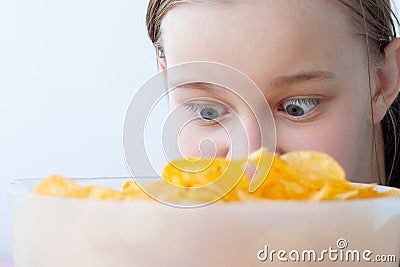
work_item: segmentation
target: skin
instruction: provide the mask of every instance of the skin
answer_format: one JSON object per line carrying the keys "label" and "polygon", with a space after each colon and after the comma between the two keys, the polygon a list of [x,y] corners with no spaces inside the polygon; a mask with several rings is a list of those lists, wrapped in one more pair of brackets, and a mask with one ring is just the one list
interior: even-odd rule
{"label": "skin", "polygon": [[[200,4],[181,4],[168,11],[162,23],[162,30],[165,58],[158,61],[163,68],[194,61],[212,61],[232,66],[252,79],[267,100],[275,120],[277,139],[276,152],[283,153],[298,150],[314,150],[324,152],[332,156],[344,167],[348,179],[355,182],[379,182],[379,175],[384,181],[384,145],[379,122],[398,92],[398,41],[387,49],[388,61],[380,68],[372,68],[380,75],[371,76],[384,78],[384,82],[372,79],[373,95],[377,84],[381,85],[382,98],[377,94],[376,107],[377,112],[372,120],[370,109],[370,95],[368,77],[368,60],[364,37],[357,35],[343,9],[332,1],[287,0],[283,1],[252,0],[248,1],[210,1]],[[255,117],[239,98],[230,93],[222,94],[216,89],[198,90],[189,86],[175,91],[170,96],[171,107],[186,105],[194,120],[183,127],[178,142],[184,156],[214,155],[227,158],[230,154],[229,136],[220,124],[233,125],[241,122],[231,111],[236,111],[248,134],[249,152],[259,149],[261,142]],[[205,109],[219,115],[215,120],[207,120],[201,112]],[[373,150],[373,124],[376,130],[377,159]],[[214,145],[201,141],[208,138],[214,141]],[[266,112],[255,107],[252,112]],[[294,111],[288,104],[295,104]],[[205,99],[196,102],[199,97]]]}

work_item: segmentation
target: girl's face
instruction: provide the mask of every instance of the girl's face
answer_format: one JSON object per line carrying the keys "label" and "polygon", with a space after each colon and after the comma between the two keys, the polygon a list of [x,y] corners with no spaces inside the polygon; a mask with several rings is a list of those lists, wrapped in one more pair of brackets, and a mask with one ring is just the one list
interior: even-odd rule
{"label": "girl's face", "polygon": [[[372,135],[372,126],[368,123],[369,113],[369,101],[368,64],[364,37],[356,34],[349,18],[335,1],[328,0],[324,1],[291,0],[279,1],[253,0],[249,1],[209,1],[199,4],[183,4],[176,6],[167,13],[162,24],[162,32],[166,63],[170,66],[193,61],[211,61],[225,64],[234,67],[248,76],[258,85],[269,104],[275,119],[277,135],[277,153],[283,153],[295,150],[313,150],[325,152],[337,159],[344,167],[349,179],[358,182],[371,182],[370,171]],[[172,107],[191,99],[188,109],[199,118],[188,124],[182,129],[179,141],[181,150],[185,156],[200,156],[199,143],[205,138],[214,139],[217,156],[225,157],[230,154],[229,138],[223,128],[212,122],[232,119],[230,110],[234,108],[244,122],[249,138],[250,150],[256,150],[260,145],[259,131],[252,115],[230,94],[216,94],[217,91],[185,88],[174,92],[170,97]],[[197,102],[192,98],[203,98]]]}

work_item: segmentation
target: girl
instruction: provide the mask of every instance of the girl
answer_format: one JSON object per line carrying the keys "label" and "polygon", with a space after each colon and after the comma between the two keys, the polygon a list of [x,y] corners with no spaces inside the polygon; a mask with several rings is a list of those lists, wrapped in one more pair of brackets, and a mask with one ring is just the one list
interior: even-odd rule
{"label": "girl", "polygon": [[[147,15],[147,26],[150,37],[156,49],[158,64],[164,70],[168,67],[191,61],[210,61],[229,65],[250,77],[259,87],[269,104],[275,120],[277,135],[276,153],[284,153],[295,150],[314,150],[328,153],[341,163],[346,171],[348,179],[355,182],[372,182],[400,187],[399,138],[400,39],[396,38],[393,14],[389,0],[323,0],[319,1],[299,0],[206,0],[200,1],[150,0]],[[183,134],[181,146],[188,156],[199,156],[198,145],[188,141],[205,132],[211,136],[220,136],[223,130],[216,122],[231,120],[232,108],[239,114],[245,114],[238,103],[227,94],[219,94],[214,90],[195,90],[188,88],[171,96],[173,105],[184,103],[197,119],[189,124]],[[216,141],[216,155],[224,157],[229,154],[229,145],[222,141]],[[249,140],[251,150],[257,149],[260,145],[258,138]],[[216,99],[213,101],[185,101],[194,98]],[[251,136],[254,129],[249,122],[247,130]]]}

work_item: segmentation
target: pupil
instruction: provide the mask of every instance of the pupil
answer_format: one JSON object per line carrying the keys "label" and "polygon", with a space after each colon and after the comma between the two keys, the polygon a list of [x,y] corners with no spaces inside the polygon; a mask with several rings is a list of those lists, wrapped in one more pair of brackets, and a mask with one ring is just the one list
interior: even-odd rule
{"label": "pupil", "polygon": [[295,105],[292,104],[287,107],[287,111],[290,115],[295,116],[300,116],[304,115],[304,110],[299,107]]}

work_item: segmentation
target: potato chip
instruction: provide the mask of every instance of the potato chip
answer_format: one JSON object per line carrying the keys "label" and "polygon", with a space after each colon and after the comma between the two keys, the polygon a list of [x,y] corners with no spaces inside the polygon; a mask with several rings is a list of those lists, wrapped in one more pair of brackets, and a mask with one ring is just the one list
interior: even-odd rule
{"label": "potato chip", "polygon": [[[332,200],[340,201],[358,199],[394,196],[400,196],[400,191],[395,189],[384,192],[376,192],[376,185],[361,185],[353,184],[345,180],[345,173],[342,167],[331,157],[322,153],[311,151],[298,151],[285,154],[281,156],[268,152],[265,148],[261,148],[246,159],[227,160],[223,158],[209,159],[181,159],[172,161],[164,168],[163,177],[165,181],[159,181],[144,183],[139,187],[133,180],[126,182],[121,191],[95,186],[82,187],[77,183],[59,176],[52,176],[39,183],[34,190],[35,194],[80,198],[107,200],[143,200],[150,201],[155,200],[145,193],[141,187],[164,201],[183,202],[208,202],[217,199],[224,202],[239,201],[252,202],[266,200],[289,200],[310,201],[314,202]],[[255,166],[255,171],[250,180],[245,170],[249,164]]]}
{"label": "potato chip", "polygon": [[71,192],[76,191],[74,190],[80,189],[80,185],[77,183],[71,180],[65,179],[64,177],[57,175],[53,175],[43,180],[34,188],[33,193],[42,195],[57,196],[65,196]]}
{"label": "potato chip", "polygon": [[331,157],[326,154],[321,153],[312,151],[296,151],[294,152],[290,152],[282,155],[280,158],[286,162],[301,175],[303,179],[309,179],[313,181],[330,181],[345,180],[345,172],[343,168]]}
{"label": "potato chip", "polygon": [[226,170],[229,167],[230,161],[222,158],[217,158],[212,160],[206,159],[194,159],[190,158],[186,159],[175,160],[169,163],[164,169],[163,174],[163,178],[167,181],[173,184],[184,187],[197,187],[206,185],[211,183],[218,179]]}
{"label": "potato chip", "polygon": [[123,199],[123,195],[119,192],[115,190],[98,186],[84,186],[86,187],[81,187],[78,189],[71,191],[70,191],[64,196],[66,197],[85,198],[89,199],[110,200],[112,199],[119,200]]}
{"label": "potato chip", "polygon": [[55,196],[77,198],[100,199],[106,200],[107,199],[121,199],[123,198],[120,192],[112,189],[96,186],[89,186],[83,187],[74,181],[70,180],[58,175],[53,175],[43,180],[34,188],[33,193],[41,195]]}

